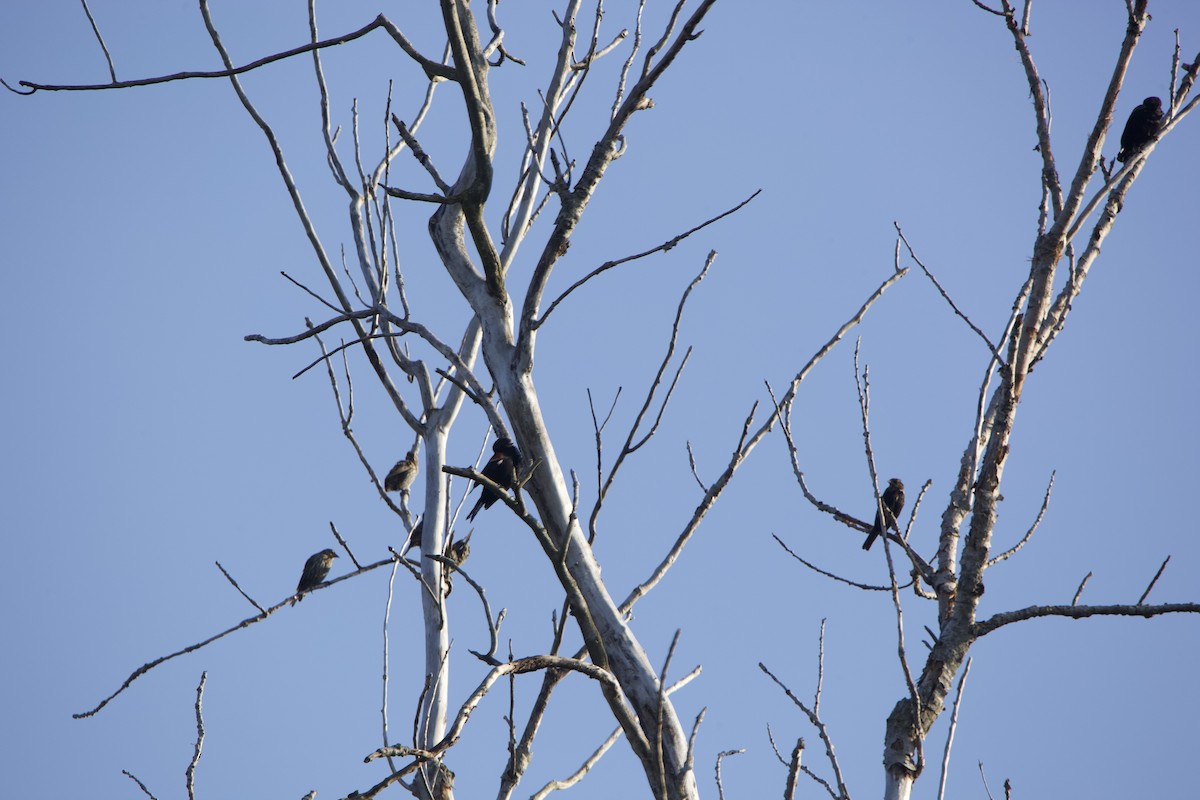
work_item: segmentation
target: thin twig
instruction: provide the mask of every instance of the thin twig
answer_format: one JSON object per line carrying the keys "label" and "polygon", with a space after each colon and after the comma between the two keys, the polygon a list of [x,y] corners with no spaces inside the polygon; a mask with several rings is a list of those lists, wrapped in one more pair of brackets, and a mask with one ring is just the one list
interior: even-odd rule
{"label": "thin twig", "polygon": [[943,756],[937,800],[944,800],[945,790],[951,749],[955,733],[959,709],[966,680],[973,660],[969,657],[965,663],[964,668],[957,685],[955,698],[952,708],[952,712]]}
{"label": "thin twig", "polygon": [[264,609],[254,600],[245,593],[238,584],[217,560],[215,564],[237,591],[261,613],[266,613]]}
{"label": "thin twig", "polygon": [[494,622],[491,615],[490,606],[484,588],[469,575],[458,562],[444,556],[435,554],[429,554],[424,557],[440,562],[444,568],[449,568],[461,576],[476,592],[480,598],[489,630],[490,644],[487,653],[483,654],[473,650],[468,651],[490,665],[495,666],[499,663],[495,657],[499,641],[498,635],[499,629],[506,614],[506,609],[501,609]]}
{"label": "thin twig", "polygon": [[1165,569],[1171,557],[1169,554],[1162,563],[1147,587],[1137,602],[1137,605],[1142,605],[1145,601]]}
{"label": "thin twig", "polygon": [[982,330],[972,322],[970,318],[960,309],[932,273],[916,255],[914,250],[897,222],[892,222],[900,239],[907,249],[910,257],[922,270],[934,285],[955,314],[961,318],[974,333],[985,343],[995,360],[1002,361],[999,351]]}
{"label": "thin twig", "polygon": [[745,753],[745,747],[733,750],[728,750],[719,752],[716,758],[715,769],[715,777],[718,790],[718,796],[720,800],[724,800],[723,782],[721,772],[721,764],[723,759],[729,756]]}
{"label": "thin twig", "polygon": [[127,770],[122,769],[122,774],[123,774],[135,782],[142,791],[152,800],[158,800],[137,777]]}
{"label": "thin twig", "polygon": [[994,798],[990,791],[984,771],[984,766],[982,761],[978,761],[978,766],[979,772],[987,795],[990,800],[994,800]]}
{"label": "thin twig", "polygon": [[193,79],[226,78],[240,75],[266,65],[301,54],[353,41],[380,27],[387,28],[390,24],[382,14],[370,23],[354,32],[320,42],[307,44],[265,57],[240,67],[211,71],[184,71],[162,76],[124,81],[114,81],[108,84],[74,85],[57,85],[41,84],[20,80],[19,85],[28,88],[29,92],[18,92],[24,94],[31,94],[39,90],[48,91],[82,91],[114,89],[153,85],[179,80]]}
{"label": "thin twig", "polygon": [[575,282],[546,307],[545,311],[533,326],[535,330],[543,325],[556,307],[574,291],[598,275],[614,267],[660,252],[666,252],[686,238],[712,224],[736,212],[749,203],[762,192],[760,188],[740,203],[720,214],[676,236],[657,246],[633,255],[606,262]]}
{"label": "thin twig", "polygon": [[[399,563],[398,559],[393,561],[391,573],[389,577],[382,629],[382,688],[381,709],[382,743],[385,747],[389,743],[388,724],[389,652],[389,627],[390,613],[393,596],[394,583]],[[390,757],[388,761],[389,770],[395,772],[395,765]]]}
{"label": "thin twig", "polygon": [[[776,534],[770,534],[786,552],[805,566],[817,573],[853,587],[869,591],[878,591],[887,592],[892,590],[890,586],[863,584],[843,577],[823,569],[806,560],[795,552]],[[900,587],[907,589],[911,582]]]}
{"label": "thin twig", "polygon": [[186,772],[186,787],[189,800],[195,800],[194,780],[197,767],[201,756],[205,733],[202,712],[203,693],[207,677],[207,671],[203,671],[196,691],[195,712],[197,731],[197,739],[195,743],[193,756]]}
{"label": "thin twig", "polygon": [[779,686],[792,701],[808,718],[810,722],[817,730],[826,748],[826,754],[833,770],[839,793],[834,794],[832,788],[826,783],[826,787],[835,798],[839,797],[844,798],[849,797],[848,789],[845,784],[839,763],[826,727],[819,717],[792,693],[790,689],[772,673],[763,663],[759,662],[758,667]]}
{"label": "thin twig", "polygon": [[[93,716],[124,691],[137,679],[159,665],[174,658],[196,651],[230,634],[266,619],[285,606],[295,597],[293,593],[280,602],[266,609],[263,613],[246,619],[206,639],[146,663],[134,671],[117,690],[104,699],[95,707],[88,711],[72,714],[73,718],[80,719]],[[388,564],[393,559],[389,558],[365,566],[355,571],[328,581],[310,591],[315,592],[327,589],[336,584]]]}
{"label": "thin twig", "polygon": [[1000,554],[988,560],[985,568],[989,568],[996,564],[1009,558],[1025,545],[1030,539],[1040,524],[1048,507],[1050,497],[1055,478],[1056,471],[1052,471],[1047,487],[1045,491],[1042,504],[1034,521],[1022,539],[1012,547]]}
{"label": "thin twig", "polygon": [[1092,576],[1093,574],[1090,570],[1084,577],[1080,583],[1073,597],[1071,605],[1076,606],[1084,588]]}
{"label": "thin twig", "polygon": [[349,546],[337,529],[332,520],[329,524],[331,531],[340,545],[347,553],[358,570],[362,570],[363,567],[356,558]]}
{"label": "thin twig", "polygon": [[117,80],[113,61],[95,20],[88,6],[87,0],[81,0],[86,15],[106,59],[112,82],[116,84]]}

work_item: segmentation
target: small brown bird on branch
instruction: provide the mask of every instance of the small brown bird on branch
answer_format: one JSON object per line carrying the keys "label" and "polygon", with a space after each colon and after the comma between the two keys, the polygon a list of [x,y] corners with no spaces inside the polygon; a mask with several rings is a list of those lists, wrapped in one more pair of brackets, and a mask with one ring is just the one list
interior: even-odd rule
{"label": "small brown bird on branch", "polygon": [[[512,440],[506,437],[500,437],[493,445],[494,454],[481,471],[482,475],[488,478],[503,488],[509,489],[515,484],[522,457]],[[499,499],[499,494],[484,485],[481,496],[467,516],[467,520],[473,520],[482,509],[489,508]]]}
{"label": "small brown bird on branch", "polygon": [[888,485],[881,496],[882,510],[877,509],[873,528],[862,546],[863,550],[869,550],[877,538],[885,533],[886,529],[897,525],[896,521],[903,507],[905,499],[904,486],[901,480],[897,478],[889,479]]}
{"label": "small brown bird on branch", "polygon": [[[453,533],[447,541],[444,556],[458,566],[462,565],[470,555],[469,541],[473,532],[473,528],[464,539],[453,541]],[[452,591],[452,575],[455,570],[444,565],[443,571],[444,596],[449,597]]]}
{"label": "small brown bird on branch", "polygon": [[1134,108],[1128,119],[1120,139],[1121,148],[1117,156],[1118,161],[1124,163],[1144,148],[1158,132],[1163,122],[1162,100],[1153,96],[1145,99],[1142,104]]}
{"label": "small brown bird on branch", "polygon": [[384,490],[390,492],[399,492],[406,491],[412,486],[418,473],[418,464],[415,451],[409,451],[404,458],[396,463],[386,476],[384,483]]}
{"label": "small brown bird on branch", "polygon": [[309,557],[304,566],[296,591],[296,595],[291,601],[290,605],[294,606],[296,602],[301,601],[304,594],[322,584],[330,571],[333,559],[338,557],[337,553],[331,549],[325,549]]}

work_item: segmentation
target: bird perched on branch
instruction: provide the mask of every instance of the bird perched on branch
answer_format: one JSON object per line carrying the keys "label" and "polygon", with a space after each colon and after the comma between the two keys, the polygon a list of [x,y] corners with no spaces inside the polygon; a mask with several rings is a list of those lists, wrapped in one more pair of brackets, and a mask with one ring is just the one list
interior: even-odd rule
{"label": "bird perched on branch", "polygon": [[418,464],[415,451],[409,451],[404,458],[396,463],[386,476],[384,483],[384,490],[390,492],[396,492],[407,491],[414,482],[418,472]]}
{"label": "bird perched on branch", "polygon": [[882,509],[877,509],[873,528],[862,546],[863,550],[869,550],[876,539],[883,534],[887,528],[897,525],[896,521],[903,507],[905,499],[903,482],[897,478],[891,478],[881,496]]}
{"label": "bird perched on branch", "polygon": [[[473,528],[464,539],[454,541],[452,533],[445,546],[444,556],[458,566],[462,565],[470,555],[469,539],[473,533]],[[453,569],[444,566],[443,574],[444,596],[449,597],[452,591],[452,577]]]}
{"label": "bird perched on branch", "polygon": [[309,557],[304,566],[301,577],[297,586],[296,595],[289,604],[294,606],[296,602],[302,600],[303,595],[321,584],[325,579],[330,571],[333,559],[338,557],[337,553],[331,549],[325,549]]}
{"label": "bird perched on branch", "polygon": [[[483,475],[505,489],[512,488],[516,481],[517,473],[521,465],[522,457],[512,440],[506,437],[501,437],[493,444],[493,455],[481,471]],[[467,516],[467,520],[473,520],[482,509],[489,508],[499,499],[499,494],[483,485],[481,496]]]}
{"label": "bird perched on branch", "polygon": [[1145,147],[1159,131],[1163,120],[1162,100],[1153,96],[1145,99],[1142,104],[1134,108],[1128,119],[1120,139],[1121,148],[1117,156],[1118,161],[1125,163]]}

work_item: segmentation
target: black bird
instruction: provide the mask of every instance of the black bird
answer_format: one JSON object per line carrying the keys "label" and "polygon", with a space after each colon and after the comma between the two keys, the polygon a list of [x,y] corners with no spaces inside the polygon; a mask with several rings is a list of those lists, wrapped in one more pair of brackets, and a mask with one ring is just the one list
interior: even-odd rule
{"label": "black bird", "polygon": [[[505,489],[512,488],[516,481],[517,473],[521,465],[522,456],[511,439],[503,437],[496,440],[493,446],[494,454],[481,471],[483,475]],[[473,520],[482,509],[489,508],[499,499],[499,494],[484,485],[481,496],[467,516],[467,520]]]}
{"label": "black bird", "polygon": [[304,566],[301,577],[297,586],[296,595],[291,601],[291,605],[302,599],[303,594],[320,585],[326,578],[331,568],[333,559],[338,557],[335,551],[331,549],[325,549],[309,557]]}
{"label": "black bird", "polygon": [[1125,163],[1145,147],[1159,131],[1163,120],[1162,100],[1152,96],[1145,99],[1142,104],[1134,108],[1129,117],[1120,139],[1121,148],[1117,156],[1118,161]]}
{"label": "black bird", "polygon": [[404,458],[396,463],[386,476],[384,483],[384,490],[390,492],[396,492],[407,491],[413,483],[418,473],[418,464],[415,451],[409,451]]}
{"label": "black bird", "polygon": [[885,529],[897,525],[896,521],[903,507],[905,499],[903,482],[897,478],[891,478],[881,496],[882,513],[877,509],[873,528],[862,546],[863,550],[869,550],[877,538],[885,533]]}

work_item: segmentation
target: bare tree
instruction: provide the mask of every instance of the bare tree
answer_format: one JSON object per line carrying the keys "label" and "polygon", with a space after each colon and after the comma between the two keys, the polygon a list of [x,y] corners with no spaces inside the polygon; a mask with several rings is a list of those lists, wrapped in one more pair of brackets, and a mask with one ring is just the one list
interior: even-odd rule
{"label": "bare tree", "polygon": [[[1059,335],[1130,190],[1158,141],[1185,119],[1200,101],[1191,92],[1200,63],[1200,53],[1183,66],[1177,46],[1171,69],[1172,94],[1164,104],[1166,116],[1153,141],[1118,165],[1101,154],[1132,56],[1149,18],[1146,0],[1127,2],[1127,28],[1080,160],[1067,181],[1062,179],[1056,162],[1047,85],[1039,75],[1028,40],[1032,2],[1027,0],[1022,11],[1006,0],[993,9],[975,0],[975,4],[1004,23],[1020,57],[1031,97],[1041,160],[1041,204],[1028,275],[1012,300],[1008,322],[994,341],[958,308],[897,226],[897,269],[904,259],[916,265],[936,287],[950,308],[986,348],[977,412],[941,522],[937,552],[933,558],[922,557],[908,542],[928,481],[911,507],[907,528],[885,530],[885,548],[891,585],[884,588],[894,604],[897,627],[897,650],[907,689],[887,719],[883,759],[887,775],[885,799],[906,800],[927,764],[925,739],[942,712],[960,669],[959,695],[972,647],[979,639],[1011,623],[1051,616],[1079,619],[1107,615],[1149,617],[1163,614],[1200,612],[1200,603],[1146,604],[1146,600],[1165,567],[1166,561],[1135,603],[1079,605],[1082,583],[1070,605],[1039,605],[978,617],[986,571],[1017,553],[1035,533],[1050,500],[1053,475],[1036,518],[1021,541],[997,554],[993,545],[1003,475],[1014,436],[1017,413],[1028,378]],[[919,669],[911,655],[900,591],[911,586],[917,597],[937,603],[937,631],[927,628],[929,652]],[[784,403],[784,431],[799,487],[814,506],[853,528],[868,532],[872,527],[819,500],[808,490],[792,434],[790,401]],[[883,507],[870,436],[868,371],[859,369],[857,356],[855,371],[867,465],[881,515]],[[834,798],[849,798],[831,743],[827,751],[838,789],[818,779]],[[820,682],[811,708],[797,702],[828,743],[819,715]],[[949,759],[952,726],[943,758]]]}
{"label": "bare tree", "polygon": [[[627,740],[654,798],[698,798],[695,745],[703,717],[683,720],[670,696],[698,674],[673,672],[674,641],[662,665],[653,664],[630,621],[633,605],[659,583],[752,451],[780,423],[800,489],[816,508],[856,531],[873,526],[817,498],[807,487],[791,425],[800,384],[889,288],[919,267],[987,350],[976,419],[941,521],[937,555],[924,558],[908,540],[929,485],[912,487],[907,524],[883,535],[891,583],[881,588],[893,601],[906,691],[886,722],[887,797],[907,798],[926,764],[925,741],[959,674],[960,698],[971,645],[1011,622],[1043,616],[1154,615],[1200,611],[1198,604],[1145,604],[1155,578],[1136,604],[1038,606],[976,618],[986,570],[1016,553],[1032,535],[998,555],[992,545],[1001,481],[1026,380],[1057,337],[1154,143],[1119,167],[1100,156],[1126,70],[1147,18],[1146,2],[1129,2],[1127,33],[1079,165],[1068,182],[1060,180],[1051,141],[1049,102],[1026,41],[1031,9],[980,7],[1003,20],[1022,58],[1034,105],[1042,173],[1042,204],[1029,275],[1016,293],[1008,322],[994,340],[957,308],[898,227],[893,268],[778,392],[769,386],[770,405],[751,408],[735,430],[735,444],[716,478],[706,481],[691,460],[703,496],[656,567],[620,602],[609,592],[593,549],[602,510],[620,470],[657,432],[690,353],[679,354],[680,326],[689,297],[717,259],[712,251],[681,294],[661,361],[610,464],[603,459],[612,409],[591,405],[596,451],[595,491],[589,508],[583,480],[559,461],[533,373],[540,329],[568,297],[608,270],[664,251],[740,209],[754,198],[730,200],[724,211],[635,254],[602,263],[551,298],[550,281],[609,167],[626,152],[631,120],[654,105],[651,94],[664,74],[696,49],[713,0],[679,1],[660,30],[643,31],[641,4],[627,29],[609,33],[602,8],[568,0],[554,17],[561,35],[551,71],[540,83],[539,106],[521,109],[524,131],[507,133],[525,142],[515,183],[500,186],[498,109],[492,98],[491,71],[521,59],[508,50],[498,2],[438,1],[446,49],[427,53],[384,14],[353,32],[324,38],[318,31],[316,3],[309,0],[309,42],[246,62],[230,54],[205,0],[201,0],[204,23],[224,68],[121,81],[109,56],[110,82],[90,85],[21,84],[21,92],[125,89],[179,80],[226,79],[267,145],[327,285],[317,289],[294,281],[324,308],[324,317],[287,336],[249,335],[245,339],[267,345],[316,344],[312,367],[326,372],[342,429],[378,495],[396,515],[420,559],[398,550],[361,562],[335,525],[330,531],[355,568],[313,591],[384,568],[408,570],[421,594],[424,683],[412,689],[418,709],[410,743],[399,745],[389,723],[386,635],[382,743],[366,760],[386,759],[389,774],[352,795],[373,798],[396,784],[422,798],[451,797],[454,749],[480,702],[503,678],[541,672],[541,689],[521,731],[510,708],[508,764],[499,779],[499,797],[513,797],[532,759],[532,746],[558,683],[571,674],[592,682],[612,713],[614,731],[572,775],[538,790],[537,798],[579,782],[619,738]],[[467,535],[455,537],[465,497],[456,497],[454,476],[495,494],[501,507],[529,528],[561,587],[561,606],[545,654],[499,657],[504,612],[493,613],[484,587],[469,575]],[[333,181],[347,200],[349,253],[339,258],[324,244],[288,165],[280,138],[242,78],[276,61],[310,57],[319,98],[324,153]],[[423,103],[407,117],[387,100],[383,123],[364,123],[355,102],[345,127],[326,80],[322,52],[370,35],[387,36],[427,86]],[[356,433],[352,353],[361,354],[375,389],[409,430],[424,490],[419,515],[407,507],[412,473],[393,484]],[[403,262],[412,258],[397,219],[429,210],[428,234],[437,258],[470,311],[462,330],[448,327],[408,300]],[[452,701],[449,592],[465,585],[481,599],[490,647],[473,655],[489,667],[486,676],[459,706]],[[482,415],[497,437],[511,437],[520,453],[512,475],[450,464],[447,445],[463,413]],[[838,798],[850,793],[820,711],[824,661],[824,629],[814,702],[804,703],[762,664],[817,729],[834,776],[826,781],[802,762],[803,738],[784,759],[787,797],[792,797],[801,771]],[[467,151],[454,159],[422,138],[422,121],[445,91],[460,101]],[[91,716],[150,669],[271,617],[293,598],[262,606],[218,563],[227,580],[258,612],[217,634],[144,664],[99,705],[77,716]],[[938,626],[922,669],[910,658],[901,593],[909,589],[936,604]],[[606,81],[610,111],[583,149],[565,134],[565,119],[582,104],[583,86]],[[1190,114],[1200,55],[1188,66],[1176,54],[1163,137]],[[869,376],[855,364],[868,473],[882,503],[871,443]],[[204,735],[200,710],[203,678],[196,697],[197,743],[188,774],[189,797]],[[562,655],[568,616],[583,639],[582,650]],[[372,124],[387,131],[375,153],[362,133]],[[513,270],[523,245],[535,254],[527,271]],[[718,792],[725,795],[720,760],[741,750],[726,750],[715,765]],[[98,41],[108,57],[99,26],[87,11]],[[401,186],[415,171],[425,186]],[[392,610],[390,583],[384,631]]]}
{"label": "bare tree", "polygon": [[[440,0],[446,49],[441,59],[421,52],[385,15],[352,33],[321,39],[314,2],[308,3],[311,42],[239,66],[225,47],[207,2],[200,0],[204,22],[224,69],[121,81],[92,86],[21,83],[27,92],[130,88],[177,80],[225,77],[267,143],[332,296],[301,286],[328,309],[327,317],[288,337],[249,336],[248,340],[276,346],[316,340],[337,402],[342,428],[379,494],[403,520],[423,558],[410,563],[393,549],[392,558],[363,565],[334,527],[333,533],[357,569],[339,581],[400,562],[421,581],[426,676],[412,745],[398,746],[389,741],[385,702],[384,746],[367,759],[387,758],[392,774],[360,794],[370,798],[397,781],[421,797],[442,797],[453,784],[445,759],[479,701],[500,677],[545,670],[543,690],[502,780],[502,796],[511,796],[529,761],[532,743],[553,688],[570,671],[592,678],[642,767],[655,798],[698,797],[692,752],[699,720],[688,731],[671,702],[666,665],[656,670],[628,622],[631,606],[661,579],[746,456],[774,425],[778,410],[756,425],[752,409],[727,467],[705,490],[705,497],[661,564],[623,603],[612,598],[591,548],[604,498],[622,465],[653,436],[688,356],[675,362],[679,322],[688,296],[716,259],[713,251],[681,298],[665,356],[637,417],[607,475],[597,469],[599,489],[586,533],[581,523],[579,480],[561,468],[546,427],[532,373],[539,330],[559,304],[593,278],[617,266],[663,251],[745,205],[750,198],[646,251],[605,263],[548,301],[548,283],[606,170],[626,151],[626,128],[636,114],[653,106],[649,91],[697,39],[713,0],[676,5],[661,32],[643,32],[640,6],[629,30],[602,38],[602,5],[580,21],[582,2],[570,0],[556,18],[561,33],[558,56],[540,94],[541,108],[524,109],[526,146],[518,178],[497,225],[486,218],[496,173],[497,121],[488,81],[492,70],[518,58],[506,50],[496,2],[473,7],[464,0]],[[478,657],[494,667],[457,713],[449,702],[449,627],[445,599],[454,569],[478,590],[487,610],[486,594],[448,554],[455,513],[446,475],[468,478],[504,502],[534,533],[563,589],[563,607],[549,655],[500,662],[496,657],[500,621],[487,611],[492,647]],[[242,83],[242,76],[276,61],[308,55],[313,63],[329,169],[349,202],[350,266],[342,270],[321,240],[287,163],[279,138]],[[388,107],[389,134],[383,154],[367,169],[356,105],[351,118],[349,153],[344,155],[320,55],[325,48],[354,41],[378,29],[388,35],[429,82],[424,104],[406,121]],[[340,378],[335,366],[350,346],[361,350],[380,389],[414,435],[424,481],[424,506],[418,528],[405,502],[416,461],[409,461],[407,476],[382,480],[353,431],[354,403],[350,369]],[[473,314],[464,330],[451,340],[407,303],[393,200],[433,209],[427,228],[436,253]],[[500,486],[497,474],[448,466],[445,445],[467,398],[480,408],[497,434],[516,440],[515,475]],[[440,83],[449,83],[461,99],[470,144],[453,180],[420,143],[419,129]],[[613,86],[610,117],[581,162],[568,154],[563,123],[597,63],[623,55],[608,77]],[[509,271],[534,222],[550,203],[558,207],[526,283],[514,299]],[[146,671],[271,616],[283,603],[264,609],[221,567],[223,574],[259,613],[210,638],[150,662],[131,674],[119,689],[81,717],[93,715]],[[431,190],[399,189],[390,178],[400,157],[412,157],[424,168]],[[806,367],[805,372],[855,324],[899,274],[889,277]],[[558,655],[568,614],[578,625],[585,647],[571,658]],[[321,337],[344,329],[350,334],[332,351]],[[475,370],[481,354],[492,389]],[[804,375],[800,373],[784,397],[790,400]],[[388,486],[401,490],[398,506],[387,494]],[[605,424],[596,420],[597,454]],[[486,35],[477,16],[486,13]]]}

